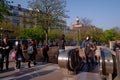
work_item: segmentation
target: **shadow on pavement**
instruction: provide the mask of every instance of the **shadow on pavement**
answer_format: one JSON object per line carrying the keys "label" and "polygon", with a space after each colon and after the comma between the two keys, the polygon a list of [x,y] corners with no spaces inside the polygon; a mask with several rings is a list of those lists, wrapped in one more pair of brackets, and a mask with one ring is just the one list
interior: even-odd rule
{"label": "shadow on pavement", "polygon": [[91,63],[87,64],[88,63],[84,63],[84,66],[80,69],[79,73],[84,72],[85,72],[98,73],[99,69],[98,71],[98,64],[96,64],[92,65]]}
{"label": "shadow on pavement", "polygon": [[11,79],[12,80],[29,80],[36,77],[46,75],[50,73],[55,71],[57,69],[52,69],[54,70],[48,70],[41,72],[36,72],[32,74],[29,74],[25,73],[27,74],[23,76],[23,77]]}
{"label": "shadow on pavement", "polygon": [[[14,71],[14,73],[3,76],[0,76],[0,79],[4,79],[4,78],[13,78],[9,80],[14,80],[14,79],[17,80],[15,79],[16,77],[25,76],[22,79],[19,80],[28,80],[28,79],[26,79],[27,76],[28,78],[37,77],[39,75],[40,76],[40,75],[44,75],[54,71],[54,70],[47,70],[48,71],[38,72],[38,70],[42,69],[42,68],[45,68],[48,67],[48,66],[53,65],[49,63],[48,65],[47,63],[42,63],[30,68],[28,68],[26,69],[26,68],[24,68],[19,71],[16,71],[12,66],[9,70],[5,70],[2,72],[0,74],[2,74],[2,73],[5,74],[6,72]],[[32,74],[34,72],[34,74]],[[19,79],[19,78],[18,78]],[[25,78],[25,79],[24,79]]]}

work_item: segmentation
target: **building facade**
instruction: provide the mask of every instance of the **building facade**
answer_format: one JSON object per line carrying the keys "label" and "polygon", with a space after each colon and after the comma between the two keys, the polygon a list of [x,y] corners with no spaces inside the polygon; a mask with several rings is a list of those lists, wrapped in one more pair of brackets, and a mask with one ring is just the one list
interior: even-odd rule
{"label": "building facade", "polygon": [[14,26],[19,26],[24,28],[36,26],[38,24],[37,21],[38,23],[37,18],[38,18],[37,15],[39,12],[32,10],[26,9],[21,7],[21,5],[16,6],[10,5],[9,6],[10,12],[13,14],[10,16],[5,15],[5,17],[6,21],[10,23]]}
{"label": "building facade", "polygon": [[[19,26],[24,28],[28,28],[36,26],[42,23],[40,16],[41,14],[45,14],[46,13],[41,13],[43,12],[36,10],[38,9],[32,10],[34,9],[27,9],[20,7],[22,6],[18,4],[18,6],[9,5],[10,12],[13,14],[10,16],[5,15],[5,19],[8,20],[6,21],[10,23],[14,26]],[[61,20],[61,22],[60,20],[58,24],[60,25],[49,26],[48,29],[55,29],[64,30],[67,26],[66,25],[66,21],[65,20]]]}

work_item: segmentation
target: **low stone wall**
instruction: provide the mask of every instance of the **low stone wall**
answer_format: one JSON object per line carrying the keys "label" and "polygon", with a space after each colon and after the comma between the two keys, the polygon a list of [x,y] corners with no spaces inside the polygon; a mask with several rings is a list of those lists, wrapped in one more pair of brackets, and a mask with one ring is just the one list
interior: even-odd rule
{"label": "low stone wall", "polygon": [[[50,47],[48,52],[49,58],[49,62],[52,63],[58,63],[58,61],[59,49],[56,45],[55,47]],[[83,59],[85,59],[85,55],[80,47],[81,46],[67,46],[66,45],[65,50],[70,49],[78,48],[79,50],[79,56]],[[41,52],[41,48],[38,48],[38,54],[36,56],[36,60],[39,61],[43,61],[43,56]],[[100,57],[100,46],[97,46],[96,54],[94,54],[98,57]]]}
{"label": "low stone wall", "polygon": [[[49,62],[54,63],[58,63],[58,57],[59,53],[59,49],[56,45],[56,47],[50,47],[48,52],[49,58]],[[67,46],[66,45],[65,50],[69,49],[78,48],[79,50],[79,55],[82,57],[84,57],[84,55],[82,51],[79,46]],[[38,61],[42,61],[43,60],[43,56],[41,52],[41,48],[38,48],[38,54],[36,56],[36,60]]]}
{"label": "low stone wall", "polygon": [[[58,49],[58,47],[49,47],[48,55],[49,57],[49,62],[53,63],[57,63],[58,61],[57,57],[58,59],[58,52],[59,54]],[[38,54],[36,56],[36,60],[41,62],[42,60],[43,62],[43,55],[41,51],[41,48],[38,48]]]}

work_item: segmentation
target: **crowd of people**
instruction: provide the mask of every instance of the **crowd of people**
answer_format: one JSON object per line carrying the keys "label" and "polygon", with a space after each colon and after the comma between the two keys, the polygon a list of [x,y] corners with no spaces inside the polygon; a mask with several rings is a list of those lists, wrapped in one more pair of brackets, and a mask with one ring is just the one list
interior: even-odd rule
{"label": "crowd of people", "polygon": [[[80,46],[80,47],[85,55],[86,59],[86,63],[89,64],[91,62],[93,64],[97,63],[95,61],[96,57],[95,56],[95,52],[97,48],[93,41],[92,40],[89,36],[86,36],[84,40],[82,42]],[[65,47],[67,44],[66,45],[65,35],[63,34],[60,39],[58,44],[59,48],[59,53],[62,53],[62,51],[65,51]]]}
{"label": "crowd of people", "polygon": [[[4,63],[5,63],[5,67],[7,71],[9,68],[9,57],[10,55],[11,59],[15,61],[15,68],[19,70],[21,67],[21,62],[28,62],[28,68],[32,67],[31,66],[32,61],[34,65],[38,64],[36,62],[36,56],[38,53],[35,42],[35,40],[31,40],[28,44],[28,45],[27,47],[24,43],[20,44],[17,40],[15,43],[14,48],[13,45],[8,41],[7,37],[4,37],[2,41],[1,40],[0,49],[0,71],[3,71],[4,67]],[[95,56],[95,52],[97,49],[96,45],[95,44],[89,36],[86,36],[84,40],[82,42],[80,46],[80,47],[85,55],[86,62],[87,64],[92,63],[93,65],[95,64],[97,60]],[[49,49],[49,45],[47,42],[41,49],[42,53],[41,51],[43,58],[43,62],[47,62],[48,64],[49,60],[49,56],[48,53]],[[63,33],[58,42],[59,54],[63,52],[61,51],[65,51],[65,46],[67,45],[66,43],[65,36]],[[119,46],[117,43],[116,41],[114,48],[114,52],[116,48],[120,48],[120,44]]]}
{"label": "crowd of people", "polygon": [[[4,37],[0,46],[0,71],[3,71],[4,69],[4,63],[6,64],[5,66],[7,71],[9,68],[9,64],[10,60],[9,62],[10,59],[15,62],[15,70],[18,69],[16,70],[20,70],[21,66],[22,61],[23,62],[27,62],[28,66],[29,69],[31,66],[32,61],[34,65],[38,64],[36,62],[36,56],[38,53],[35,42],[36,41],[32,40],[27,44],[27,47],[25,43],[20,44],[19,40],[18,42],[17,40],[14,45],[9,41],[7,37]],[[49,45],[47,42],[46,44],[42,46],[41,51],[43,57],[43,61],[41,62],[47,62],[48,64],[49,60],[49,56],[48,53],[49,49]],[[65,35],[63,34],[60,39],[58,43],[59,51],[60,52],[64,51],[65,49],[66,44]]]}
{"label": "crowd of people", "polygon": [[10,69],[9,68],[9,64],[10,60],[9,62],[10,59],[14,61],[15,63],[15,69],[17,69],[19,71],[21,67],[21,62],[28,62],[28,68],[32,67],[31,66],[31,63],[32,61],[35,66],[37,64],[36,61],[37,47],[36,49],[35,41],[33,40],[30,41],[28,45],[28,47],[26,47],[24,43],[22,44],[21,44],[17,41],[16,40],[14,47],[11,42],[10,44],[10,41],[8,41],[7,37],[4,37],[1,43],[0,48],[0,71],[3,71],[4,67],[4,62],[5,64],[6,70]]}
{"label": "crowd of people", "polygon": [[[34,66],[35,65],[37,64],[36,60],[36,56],[38,53],[37,48],[35,42],[35,40],[31,40],[31,41],[27,43],[27,47],[26,44],[23,42],[21,45],[20,42],[16,40],[14,44],[9,41],[7,37],[4,37],[1,42],[0,47],[0,72],[4,70],[4,66],[6,71],[7,70],[9,69],[9,62],[12,60],[15,64],[15,70],[18,70],[19,71],[21,67],[21,63],[23,63],[21,62],[26,63],[26,61],[28,65],[28,69],[29,67],[30,69],[32,62]],[[48,50],[49,52],[49,46],[47,42],[46,44],[42,46],[41,51],[43,57],[43,61],[41,62],[44,62],[48,63],[49,61]],[[5,67],[4,65],[5,63]]]}

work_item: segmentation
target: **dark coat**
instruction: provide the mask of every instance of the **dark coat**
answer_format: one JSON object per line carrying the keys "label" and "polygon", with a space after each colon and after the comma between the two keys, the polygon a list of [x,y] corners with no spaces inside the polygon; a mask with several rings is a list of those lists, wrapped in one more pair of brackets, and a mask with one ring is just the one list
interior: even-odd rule
{"label": "dark coat", "polygon": [[13,48],[11,43],[8,41],[6,45],[3,41],[2,44],[2,53],[5,55],[9,55],[10,50],[12,50],[12,48]]}
{"label": "dark coat", "polygon": [[19,60],[21,57],[21,61],[25,60],[24,59],[21,47],[18,45],[18,47],[17,45],[15,49],[16,51],[16,60]]}
{"label": "dark coat", "polygon": [[66,41],[64,38],[62,38],[59,40],[58,47],[59,45],[59,49],[65,49]]}
{"label": "dark coat", "polygon": [[87,44],[85,48],[85,52],[86,56],[91,57],[94,55],[97,48],[96,47],[93,43],[88,43],[90,44]]}

